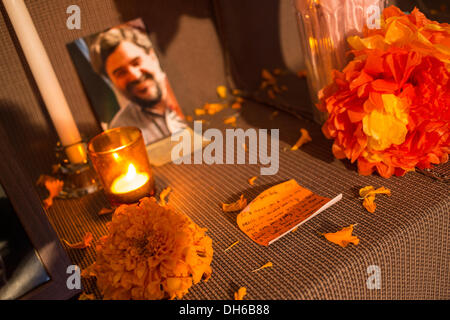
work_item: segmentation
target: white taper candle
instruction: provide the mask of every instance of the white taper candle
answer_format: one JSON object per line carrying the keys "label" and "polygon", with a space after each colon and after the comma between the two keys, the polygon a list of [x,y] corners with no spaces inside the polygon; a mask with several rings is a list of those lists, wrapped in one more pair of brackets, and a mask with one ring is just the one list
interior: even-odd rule
{"label": "white taper candle", "polygon": [[81,143],[81,136],[72,115],[68,104],[45,49],[29,13],[23,0],[2,0],[15,31],[28,63],[46,106],[53,123],[63,146],[65,146],[67,155],[71,163],[81,163],[86,161],[86,153]]}

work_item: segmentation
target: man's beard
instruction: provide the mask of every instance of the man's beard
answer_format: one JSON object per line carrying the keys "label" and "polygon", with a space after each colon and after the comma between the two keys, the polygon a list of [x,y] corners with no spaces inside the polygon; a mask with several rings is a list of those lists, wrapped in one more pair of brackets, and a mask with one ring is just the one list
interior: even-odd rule
{"label": "man's beard", "polygon": [[[126,89],[126,97],[140,106],[145,110],[150,110],[157,104],[161,101],[162,97],[162,90],[160,85],[150,73],[144,73],[139,79],[131,82],[127,84]],[[154,82],[156,90],[156,95],[149,99],[144,99],[137,96],[133,91],[134,87],[147,80],[151,80]]]}

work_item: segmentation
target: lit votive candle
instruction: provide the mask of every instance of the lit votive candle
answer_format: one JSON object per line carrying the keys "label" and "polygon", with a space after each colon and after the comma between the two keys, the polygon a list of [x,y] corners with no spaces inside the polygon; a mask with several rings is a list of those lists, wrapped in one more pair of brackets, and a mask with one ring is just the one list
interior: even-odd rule
{"label": "lit votive candle", "polygon": [[106,131],[95,137],[90,141],[88,147],[89,155],[101,181],[105,192],[113,206],[117,206],[126,203],[133,203],[144,197],[154,195],[154,181],[148,159],[147,152],[140,130],[133,127],[122,127],[113,129]]}

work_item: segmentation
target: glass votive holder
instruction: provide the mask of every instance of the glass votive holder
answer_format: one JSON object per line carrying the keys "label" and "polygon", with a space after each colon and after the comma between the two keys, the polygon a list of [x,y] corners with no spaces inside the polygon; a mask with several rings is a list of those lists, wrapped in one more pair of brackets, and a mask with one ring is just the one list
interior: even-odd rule
{"label": "glass votive holder", "polygon": [[88,152],[94,168],[96,171],[105,193],[113,206],[134,203],[147,196],[151,196],[155,194],[154,180],[142,134],[138,128],[132,127],[120,127],[105,131],[90,140],[88,147]]}
{"label": "glass votive holder", "polygon": [[[379,28],[382,10],[394,1],[390,0],[354,0],[350,1],[344,0],[292,0],[295,7],[299,32],[307,73],[307,81],[312,101],[315,106],[320,100],[320,91],[332,82],[333,70],[342,70],[352,58],[349,54],[350,47],[347,42],[349,36],[358,35],[362,36],[364,27],[370,28]],[[313,105],[314,120],[321,125],[327,120],[327,114],[320,111]]]}

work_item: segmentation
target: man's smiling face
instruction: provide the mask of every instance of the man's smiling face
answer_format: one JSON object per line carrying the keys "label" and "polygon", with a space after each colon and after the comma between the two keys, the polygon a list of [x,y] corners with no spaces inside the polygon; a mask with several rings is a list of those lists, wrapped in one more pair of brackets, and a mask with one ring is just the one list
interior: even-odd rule
{"label": "man's smiling face", "polygon": [[162,95],[161,86],[157,80],[156,73],[160,70],[159,63],[152,48],[148,53],[142,48],[128,41],[122,41],[116,49],[110,54],[106,60],[105,67],[107,74],[115,86],[130,99],[143,105],[152,106],[160,101]]}

